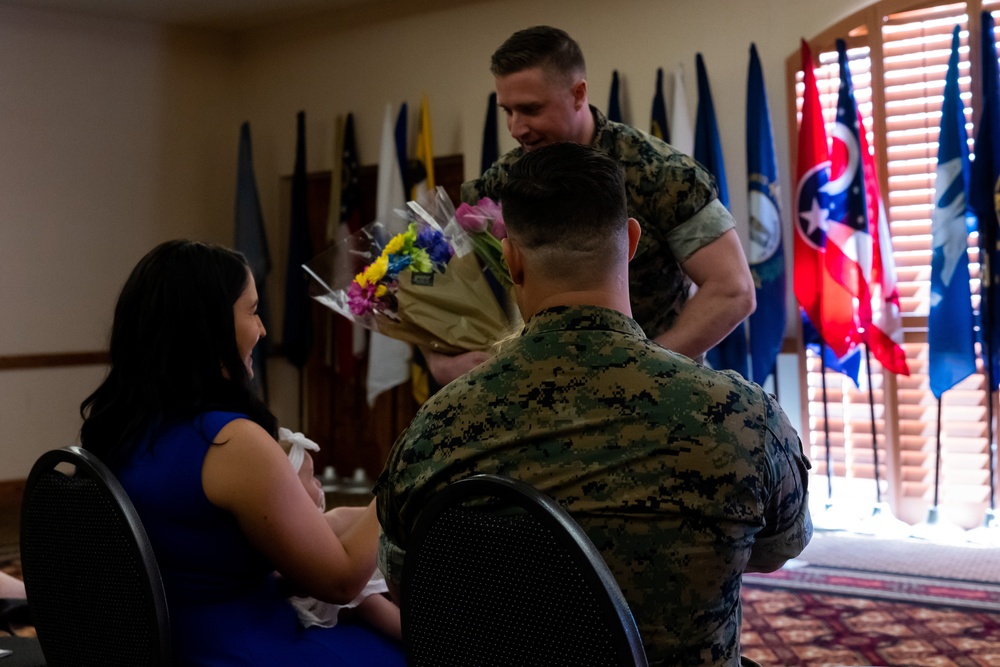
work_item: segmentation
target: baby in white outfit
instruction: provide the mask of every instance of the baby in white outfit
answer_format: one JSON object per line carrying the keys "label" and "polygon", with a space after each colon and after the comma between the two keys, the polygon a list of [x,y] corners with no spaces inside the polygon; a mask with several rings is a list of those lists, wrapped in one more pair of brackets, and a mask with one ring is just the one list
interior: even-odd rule
{"label": "baby in white outfit", "polygon": [[[362,620],[397,640],[401,639],[400,611],[397,605],[384,595],[389,591],[380,570],[376,569],[369,582],[359,596],[346,605],[338,605],[325,602],[309,597],[295,597],[289,598],[297,612],[300,621],[305,628],[311,626],[332,627],[336,625],[343,611],[344,615],[355,614]],[[285,428],[278,428],[279,443],[288,455],[291,464],[320,511],[325,511],[325,496],[321,484],[314,474],[314,464],[310,451],[320,451],[320,446],[300,433],[294,433]],[[352,523],[351,513],[358,512],[364,508],[342,507],[326,512],[328,521],[337,533],[340,521]]]}

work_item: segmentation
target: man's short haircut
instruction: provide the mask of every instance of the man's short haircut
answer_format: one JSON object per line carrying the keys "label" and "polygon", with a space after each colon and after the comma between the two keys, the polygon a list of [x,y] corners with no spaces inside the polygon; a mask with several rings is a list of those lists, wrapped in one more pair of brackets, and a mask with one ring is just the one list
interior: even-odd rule
{"label": "man's short haircut", "polygon": [[563,76],[579,75],[584,77],[586,69],[583,55],[579,46],[565,31],[547,26],[536,26],[515,32],[492,54],[490,70],[495,77],[505,76],[534,67],[542,67]]}
{"label": "man's short haircut", "polygon": [[563,247],[586,252],[608,250],[610,240],[626,232],[628,214],[623,170],[616,160],[589,146],[564,141],[542,147],[527,153],[511,166],[500,194],[504,219],[510,234],[527,248]]}

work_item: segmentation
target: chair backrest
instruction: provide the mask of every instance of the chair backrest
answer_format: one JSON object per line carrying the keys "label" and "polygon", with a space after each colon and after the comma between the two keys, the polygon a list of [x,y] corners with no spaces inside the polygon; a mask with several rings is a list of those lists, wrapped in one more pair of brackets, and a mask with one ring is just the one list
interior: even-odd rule
{"label": "chair backrest", "polygon": [[45,452],[34,464],[26,483],[22,505],[20,543],[23,575],[32,618],[46,661],[51,666],[139,666],[171,664],[169,621],[164,590],[152,548],[134,508],[117,479],[92,453],[75,446]]}
{"label": "chair backrest", "polygon": [[477,475],[453,483],[434,496],[418,516],[407,549],[402,576],[401,601],[403,639],[409,665],[434,667],[501,666],[645,666],[646,659],[634,618],[611,572],[582,529],[556,502],[523,482],[491,475]]}

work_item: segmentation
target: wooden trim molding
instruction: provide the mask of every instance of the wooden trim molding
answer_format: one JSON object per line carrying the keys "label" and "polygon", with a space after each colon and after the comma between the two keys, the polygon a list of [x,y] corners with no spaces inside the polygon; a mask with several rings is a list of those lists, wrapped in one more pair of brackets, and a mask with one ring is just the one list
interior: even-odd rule
{"label": "wooden trim molding", "polygon": [[15,480],[0,481],[0,508],[8,509],[20,507],[26,483],[26,479],[17,479]]}
{"label": "wooden trim molding", "polygon": [[105,351],[94,351],[90,352],[79,352],[15,355],[0,355],[0,371],[8,370],[51,368],[97,365],[105,365],[109,363],[109,354]]}

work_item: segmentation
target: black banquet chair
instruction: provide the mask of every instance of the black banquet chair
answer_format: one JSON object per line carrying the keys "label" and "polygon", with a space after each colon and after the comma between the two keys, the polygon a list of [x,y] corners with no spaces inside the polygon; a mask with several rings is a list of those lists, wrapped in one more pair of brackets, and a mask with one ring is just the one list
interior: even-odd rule
{"label": "black banquet chair", "polygon": [[633,616],[606,563],[580,527],[555,501],[523,482],[493,475],[477,475],[454,482],[434,496],[417,518],[403,565],[401,599],[403,640],[409,666],[419,667],[515,666],[520,667],[645,666],[647,661]]}
{"label": "black banquet chair", "polygon": [[26,482],[22,505],[20,540],[22,568],[32,620],[47,663],[51,667],[69,666],[136,667],[171,664],[169,620],[162,580],[148,538],[132,504],[116,477],[92,453],[75,446],[45,452],[35,463]]}

